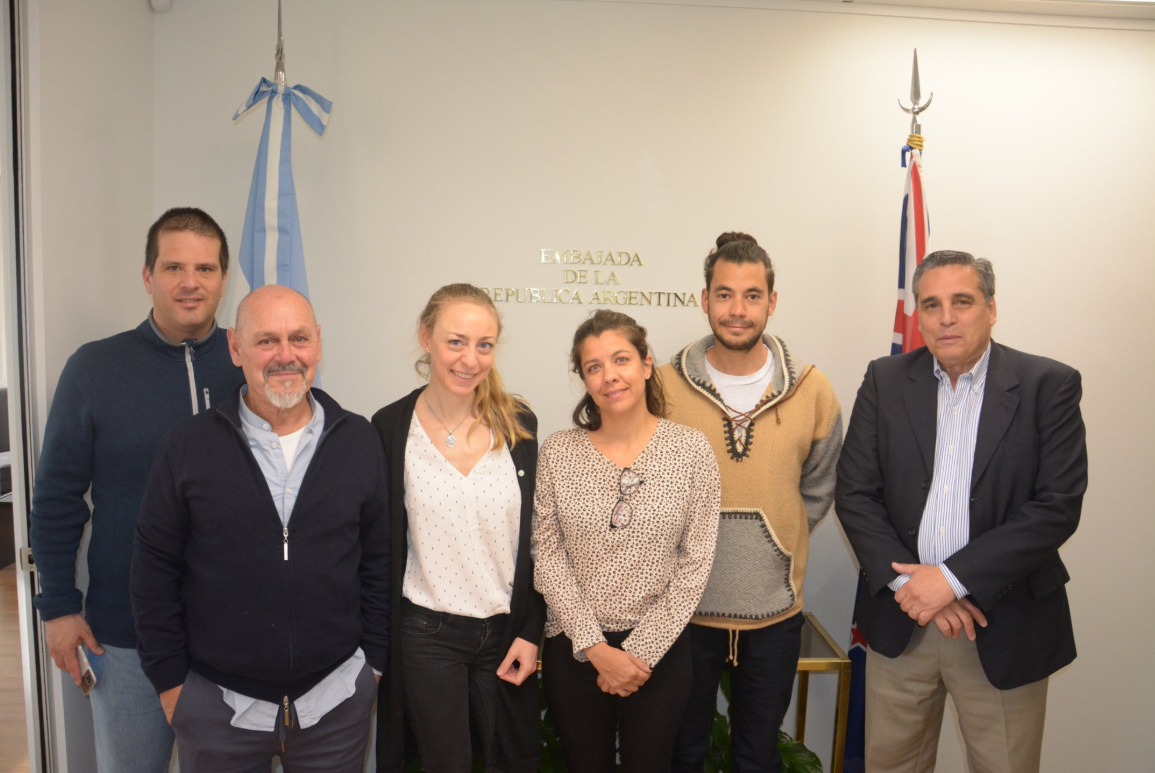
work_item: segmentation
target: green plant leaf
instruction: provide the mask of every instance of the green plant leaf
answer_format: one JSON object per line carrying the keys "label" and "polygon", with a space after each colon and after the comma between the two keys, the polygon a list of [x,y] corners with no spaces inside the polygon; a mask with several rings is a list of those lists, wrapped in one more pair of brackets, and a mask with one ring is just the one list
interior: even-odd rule
{"label": "green plant leaf", "polygon": [[823,773],[823,768],[820,760],[815,753],[808,749],[804,744],[794,740],[786,732],[779,731],[778,742],[778,750],[783,760],[782,771],[792,773]]}
{"label": "green plant leaf", "polygon": [[729,669],[723,669],[720,681],[720,687],[727,704],[729,706],[732,702],[731,677]]}

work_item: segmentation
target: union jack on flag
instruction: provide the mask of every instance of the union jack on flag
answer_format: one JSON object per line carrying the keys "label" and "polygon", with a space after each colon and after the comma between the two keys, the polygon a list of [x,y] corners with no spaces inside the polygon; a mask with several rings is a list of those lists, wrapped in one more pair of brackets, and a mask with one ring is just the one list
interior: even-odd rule
{"label": "union jack on flag", "polygon": [[891,354],[910,352],[924,345],[918,326],[918,314],[913,292],[913,274],[918,265],[929,252],[930,221],[922,184],[921,151],[907,145],[902,148],[902,163],[907,172],[901,219],[897,304],[891,350]]}
{"label": "union jack on flag", "polygon": [[865,773],[865,672],[867,656],[867,643],[855,621],[852,621],[851,642],[847,654],[851,661],[851,679],[843,769],[844,773]]}
{"label": "union jack on flag", "polygon": [[[897,305],[891,351],[892,355],[911,351],[925,345],[918,327],[918,314],[913,292],[913,274],[918,265],[929,252],[929,215],[922,186],[921,151],[906,144],[902,150],[902,164],[907,170],[901,219]],[[865,672],[868,645],[856,622],[852,620],[851,639],[847,654],[852,662],[850,694],[843,773],[862,773],[865,769]]]}

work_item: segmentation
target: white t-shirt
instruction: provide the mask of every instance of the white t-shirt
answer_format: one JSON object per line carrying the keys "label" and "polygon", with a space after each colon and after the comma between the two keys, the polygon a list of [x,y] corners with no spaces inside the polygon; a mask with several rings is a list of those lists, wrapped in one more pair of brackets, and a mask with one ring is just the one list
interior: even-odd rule
{"label": "white t-shirt", "polygon": [[[753,409],[768,389],[773,381],[775,364],[773,353],[763,344],[766,351],[766,361],[762,368],[752,374],[736,376],[724,373],[714,368],[707,357],[705,363],[707,372],[711,380],[721,395],[724,403],[731,409],[731,417],[738,412],[747,413]],[[744,422],[742,422],[741,429],[744,434]]]}
{"label": "white t-shirt", "polygon": [[279,442],[284,455],[287,469],[291,472],[303,433],[308,428],[307,424],[298,430],[287,435],[279,435]]}

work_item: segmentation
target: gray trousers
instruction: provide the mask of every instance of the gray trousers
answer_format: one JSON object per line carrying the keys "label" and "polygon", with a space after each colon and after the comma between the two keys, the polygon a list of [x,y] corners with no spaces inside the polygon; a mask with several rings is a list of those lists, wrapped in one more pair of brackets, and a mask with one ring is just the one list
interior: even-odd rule
{"label": "gray trousers", "polygon": [[366,664],[357,678],[355,694],[334,708],[312,727],[300,729],[295,710],[291,710],[291,725],[282,735],[273,727],[267,732],[235,728],[230,724],[234,711],[224,702],[221,687],[190,671],[173,712],[172,725],[176,735],[180,773],[268,773],[274,756],[279,757],[285,773],[361,773],[364,768],[370,728],[370,713],[377,700],[377,687],[372,669]]}

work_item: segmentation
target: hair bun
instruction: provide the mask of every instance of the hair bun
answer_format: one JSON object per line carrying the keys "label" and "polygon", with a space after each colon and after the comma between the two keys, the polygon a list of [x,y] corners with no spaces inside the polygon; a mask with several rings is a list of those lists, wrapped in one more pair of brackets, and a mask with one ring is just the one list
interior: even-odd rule
{"label": "hair bun", "polygon": [[716,242],[716,247],[720,248],[732,242],[747,241],[757,245],[756,239],[751,235],[741,232],[725,232],[717,237]]}

